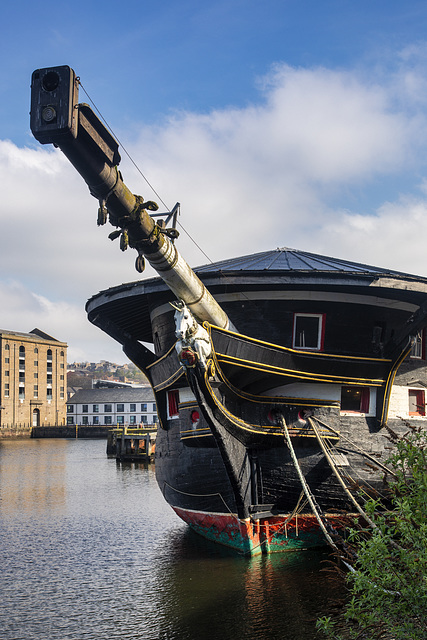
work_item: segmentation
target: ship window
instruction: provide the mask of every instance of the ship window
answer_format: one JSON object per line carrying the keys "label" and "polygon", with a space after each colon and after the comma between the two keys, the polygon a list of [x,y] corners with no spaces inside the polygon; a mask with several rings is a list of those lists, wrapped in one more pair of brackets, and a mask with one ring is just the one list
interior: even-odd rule
{"label": "ship window", "polygon": [[410,358],[420,359],[424,359],[425,330],[421,330],[416,336],[410,354]]}
{"label": "ship window", "polygon": [[408,393],[409,393],[409,415],[416,416],[425,416],[425,394],[424,390],[416,389],[410,389]]}
{"label": "ship window", "polygon": [[173,390],[168,392],[168,418],[174,418],[179,417],[179,390]]}
{"label": "ship window", "polygon": [[294,313],[293,336],[293,347],[302,349],[319,350],[323,350],[324,320],[324,314],[316,314]]}
{"label": "ship window", "polygon": [[364,414],[369,413],[370,401],[370,389],[365,387],[349,386],[343,386],[341,389],[341,412],[362,413]]}

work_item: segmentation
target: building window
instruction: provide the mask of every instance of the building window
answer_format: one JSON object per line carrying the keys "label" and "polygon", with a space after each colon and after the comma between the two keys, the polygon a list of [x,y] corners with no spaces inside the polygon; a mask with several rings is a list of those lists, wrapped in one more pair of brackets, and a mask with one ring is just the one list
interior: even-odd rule
{"label": "building window", "polygon": [[408,391],[409,397],[409,415],[414,416],[425,416],[425,391],[420,389],[411,389]]}
{"label": "building window", "polygon": [[83,416],[82,419],[82,424],[84,425],[88,425],[88,416]]}
{"label": "building window", "polygon": [[33,396],[34,398],[38,398],[38,385],[34,385],[34,391]]}
{"label": "building window", "polygon": [[25,399],[25,388],[24,386],[20,386],[19,389],[19,399],[21,400]]}
{"label": "building window", "polygon": [[142,415],[141,418],[141,423],[147,424],[148,420],[147,415]]}
{"label": "building window", "polygon": [[38,377],[38,373],[36,373],[38,372],[34,373],[34,378],[37,379]]}
{"label": "building window", "polygon": [[155,416],[152,416],[152,423],[155,424],[158,422],[158,418],[157,415],[153,415]]}
{"label": "building window", "polygon": [[[111,413],[112,411],[112,405],[110,404],[104,404],[104,413]],[[105,424],[107,424],[106,422]]]}
{"label": "building window", "polygon": [[318,351],[323,350],[324,330],[324,314],[316,314],[294,313],[293,332],[293,341],[292,346],[299,349],[316,350]]}
{"label": "building window", "polygon": [[104,424],[107,425],[111,425],[112,423],[112,417],[110,416],[105,416],[104,419]]}
{"label": "building window", "polygon": [[118,403],[117,406],[117,412],[124,412],[124,404],[120,403]]}
{"label": "building window", "polygon": [[173,390],[168,392],[168,417],[171,418],[179,417],[179,390]]}
{"label": "building window", "polygon": [[120,425],[124,425],[124,417],[123,415],[119,415],[118,417],[117,415],[117,424]]}
{"label": "building window", "polygon": [[5,397],[9,397],[9,383],[6,383],[4,386],[4,395]]}
{"label": "building window", "polygon": [[365,414],[369,413],[370,407],[370,389],[366,387],[346,386],[341,387],[341,412],[360,413]]}
{"label": "building window", "polygon": [[19,372],[19,382],[25,382],[25,372]]}
{"label": "building window", "polygon": [[52,351],[53,350],[49,349],[47,351],[47,362],[52,362]]}
{"label": "building window", "polygon": [[156,404],[157,403],[153,403],[152,407],[154,407],[151,409],[155,412],[157,411]]}
{"label": "building window", "polygon": [[5,363],[9,364],[8,363],[10,362],[10,358],[9,357],[5,357]]}
{"label": "building window", "polygon": [[130,418],[130,424],[136,424],[136,415],[131,415]]}
{"label": "building window", "polygon": [[38,360],[35,360],[34,362],[34,366],[37,367],[38,367]]}
{"label": "building window", "polygon": [[25,347],[21,346],[19,348],[19,358],[25,358]]}
{"label": "building window", "polygon": [[60,399],[64,399],[65,395],[65,391],[64,387],[60,387]]}
{"label": "building window", "polygon": [[83,404],[82,407],[82,412],[84,413],[88,413],[88,406],[87,404]]}
{"label": "building window", "polygon": [[73,416],[67,416],[67,425],[72,425],[74,424],[74,420]]}
{"label": "building window", "polygon": [[98,404],[94,404],[93,407],[93,413],[98,413],[99,411],[99,406]]}
{"label": "building window", "polygon": [[60,363],[60,368],[63,369],[64,369],[64,363]]}
{"label": "building window", "polygon": [[34,353],[38,354],[39,351],[37,347],[35,348],[34,349]]}
{"label": "building window", "polygon": [[421,359],[425,359],[425,330],[421,330],[416,336],[410,353],[410,358]]}
{"label": "building window", "polygon": [[47,401],[52,400],[53,395],[52,390],[51,388],[47,388]]}
{"label": "building window", "polygon": [[60,380],[64,380],[64,375],[60,375],[59,379],[60,377]]}
{"label": "building window", "polygon": [[99,425],[99,416],[94,416],[93,419],[93,425]]}
{"label": "building window", "polygon": [[147,412],[147,403],[142,403],[141,406],[141,411],[143,412]]}
{"label": "building window", "polygon": [[3,373],[5,373],[5,377],[9,377],[10,373],[8,370]]}
{"label": "building window", "polygon": [[5,350],[10,350],[10,348],[8,344],[5,345]]}
{"label": "building window", "polygon": [[67,413],[74,413],[74,405],[72,405],[68,404],[67,407]]}
{"label": "building window", "polygon": [[136,412],[136,404],[132,403],[130,405],[130,412]]}

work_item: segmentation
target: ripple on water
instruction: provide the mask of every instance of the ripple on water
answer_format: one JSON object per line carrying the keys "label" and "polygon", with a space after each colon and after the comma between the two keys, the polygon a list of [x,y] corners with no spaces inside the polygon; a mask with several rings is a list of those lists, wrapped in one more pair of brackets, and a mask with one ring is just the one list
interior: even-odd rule
{"label": "ripple on water", "polygon": [[157,486],[152,466],[120,465],[105,456],[105,441],[63,440],[0,441],[0,583],[2,602],[0,617],[0,640],[152,640],[222,640],[255,637],[259,640],[284,637],[301,640],[314,637],[314,619],[323,613],[343,588],[329,575],[320,571],[323,559],[312,553],[262,556],[251,559],[237,557],[191,533],[164,501]]}

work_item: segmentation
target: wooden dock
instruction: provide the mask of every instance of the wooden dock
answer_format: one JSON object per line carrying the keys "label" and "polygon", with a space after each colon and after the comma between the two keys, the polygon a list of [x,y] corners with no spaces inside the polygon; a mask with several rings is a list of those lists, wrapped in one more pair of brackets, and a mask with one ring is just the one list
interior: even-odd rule
{"label": "wooden dock", "polygon": [[107,438],[107,455],[116,457],[117,460],[124,461],[137,461],[152,462],[154,458],[157,430],[156,426],[144,428],[126,426],[122,428],[116,428],[109,431]]}

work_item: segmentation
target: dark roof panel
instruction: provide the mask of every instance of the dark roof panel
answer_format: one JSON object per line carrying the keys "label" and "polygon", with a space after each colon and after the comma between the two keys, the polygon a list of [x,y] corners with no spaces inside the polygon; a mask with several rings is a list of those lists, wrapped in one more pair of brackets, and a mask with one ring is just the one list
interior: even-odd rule
{"label": "dark roof panel", "polygon": [[69,404],[94,403],[133,402],[155,402],[154,394],[151,387],[145,387],[131,388],[123,387],[120,388],[86,389],[79,389],[67,402]]}
{"label": "dark roof panel", "polygon": [[287,248],[278,248],[274,250],[225,260],[201,266],[193,269],[199,274],[217,271],[274,271],[327,272],[379,275],[408,276],[407,274],[389,269],[333,258]]}

